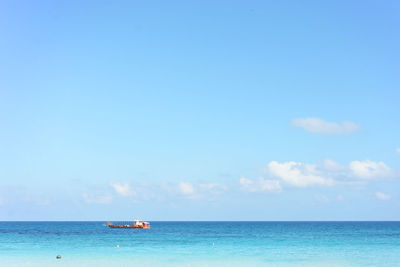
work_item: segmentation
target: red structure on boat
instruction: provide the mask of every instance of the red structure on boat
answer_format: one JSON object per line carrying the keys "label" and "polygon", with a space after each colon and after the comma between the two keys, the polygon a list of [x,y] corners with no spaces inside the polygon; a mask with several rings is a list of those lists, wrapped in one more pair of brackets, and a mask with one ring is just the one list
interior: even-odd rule
{"label": "red structure on boat", "polygon": [[108,227],[113,228],[119,228],[117,229],[124,228],[135,228],[146,229],[150,229],[150,223],[144,221],[138,220],[134,220],[134,223],[132,224],[125,224],[115,225],[110,222],[107,222]]}

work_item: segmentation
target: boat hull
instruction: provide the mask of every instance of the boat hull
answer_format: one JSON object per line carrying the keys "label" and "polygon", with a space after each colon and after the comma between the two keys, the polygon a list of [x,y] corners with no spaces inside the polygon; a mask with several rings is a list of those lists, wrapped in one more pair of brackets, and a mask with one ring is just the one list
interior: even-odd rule
{"label": "boat hull", "polygon": [[145,227],[140,226],[128,225],[129,226],[117,225],[109,225],[110,228],[123,229],[150,229],[150,226],[143,226]]}
{"label": "boat hull", "polygon": [[150,225],[114,225],[109,222],[107,224],[109,228],[118,229],[150,229]]}

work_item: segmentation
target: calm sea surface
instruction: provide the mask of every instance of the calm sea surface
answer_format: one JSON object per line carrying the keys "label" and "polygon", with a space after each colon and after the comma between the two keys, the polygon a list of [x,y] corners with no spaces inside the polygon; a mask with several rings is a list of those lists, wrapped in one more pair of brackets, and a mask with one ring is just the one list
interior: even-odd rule
{"label": "calm sea surface", "polygon": [[[0,222],[0,266],[169,266],[400,266],[400,222],[151,222],[151,230],[133,229],[111,229],[105,226],[105,222]],[[63,258],[56,260],[58,254]]]}

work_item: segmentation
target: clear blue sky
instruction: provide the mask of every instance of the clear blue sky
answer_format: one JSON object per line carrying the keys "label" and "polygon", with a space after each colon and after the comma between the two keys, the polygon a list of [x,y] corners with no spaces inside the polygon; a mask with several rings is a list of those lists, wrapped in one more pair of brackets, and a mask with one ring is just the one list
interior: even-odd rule
{"label": "clear blue sky", "polygon": [[114,220],[138,217],[150,220],[400,220],[400,1],[0,1],[0,220]]}

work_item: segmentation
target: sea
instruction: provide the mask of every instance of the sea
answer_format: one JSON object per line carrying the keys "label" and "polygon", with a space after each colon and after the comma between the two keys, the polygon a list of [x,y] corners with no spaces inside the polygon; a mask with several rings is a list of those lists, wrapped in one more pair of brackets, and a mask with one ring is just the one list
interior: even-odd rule
{"label": "sea", "polygon": [[[87,266],[91,267],[110,266],[281,266],[400,266],[400,222],[235,222],[165,222],[157,221],[151,222],[151,229],[112,229],[107,227],[105,221],[92,222],[0,222],[0,267],[29,266]],[[61,258],[57,259],[58,254]]]}

